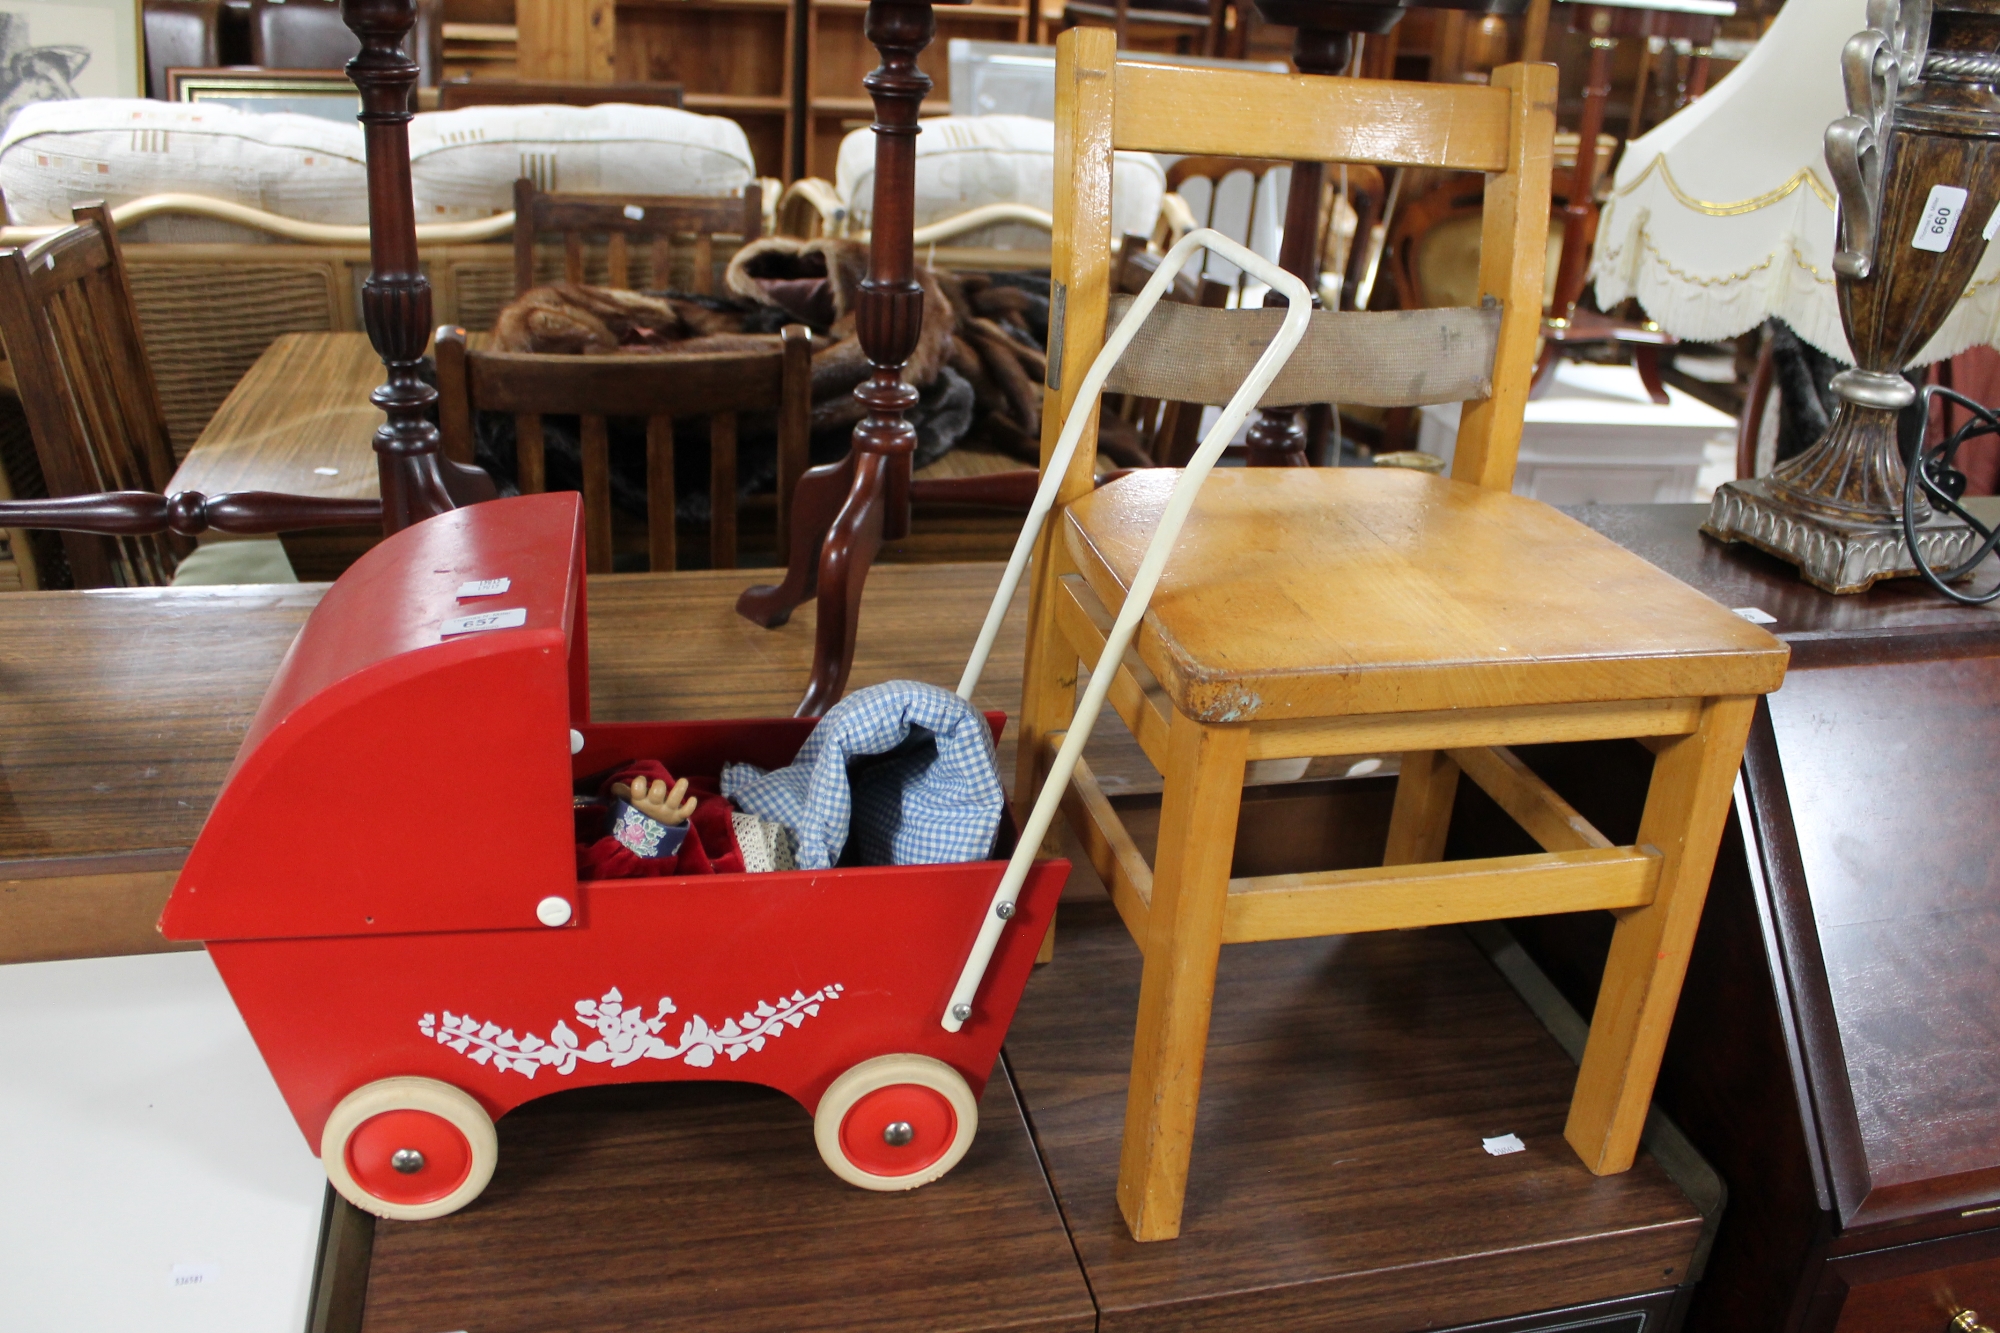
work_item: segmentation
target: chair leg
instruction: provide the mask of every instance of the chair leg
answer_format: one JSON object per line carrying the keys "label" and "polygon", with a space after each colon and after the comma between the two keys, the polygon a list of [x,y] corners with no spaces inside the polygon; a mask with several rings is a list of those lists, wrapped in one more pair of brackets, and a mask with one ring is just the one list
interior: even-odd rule
{"label": "chair leg", "polygon": [[1617,922],[1564,1135],[1593,1174],[1614,1174],[1628,1169],[1634,1160],[1708,886],[1756,700],[1752,698],[1709,699],[1697,731],[1659,748],[1637,842],[1658,850],[1663,859],[1654,902],[1623,913]]}
{"label": "chair leg", "polygon": [[1175,713],[1170,724],[1169,754],[1147,939],[1142,942],[1144,963],[1118,1185],[1119,1206],[1135,1241],[1168,1240],[1179,1234],[1222,932],[1247,750],[1248,728],[1207,726]]}
{"label": "chair leg", "polygon": [[[1043,771],[1040,762],[1044,741],[1068,728],[1073,718],[1079,669],[1078,656],[1055,622],[1055,602],[1060,593],[1057,580],[1064,571],[1062,550],[1055,536],[1056,522],[1047,522],[1034,551],[1024,661],[1022,701],[1018,721],[1014,807],[1017,818],[1024,823],[1039,794]],[[1056,923],[1052,920],[1035,961],[1048,963],[1054,958]],[[1050,837],[1044,848],[1045,854],[1055,854]]]}
{"label": "chair leg", "polygon": [[1422,864],[1441,860],[1451,815],[1459,773],[1458,765],[1442,751],[1404,752],[1391,817],[1384,859],[1384,865]]}

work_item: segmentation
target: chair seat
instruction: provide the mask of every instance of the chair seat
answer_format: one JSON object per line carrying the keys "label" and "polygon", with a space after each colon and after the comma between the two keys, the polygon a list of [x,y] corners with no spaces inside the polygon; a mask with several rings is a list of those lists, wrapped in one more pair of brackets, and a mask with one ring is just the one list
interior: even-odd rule
{"label": "chair seat", "polygon": [[[1576,521],[1539,502],[1401,469],[1217,469],[1199,493],[1137,639],[1139,655],[1184,715],[1212,723],[1610,701],[1767,694],[1781,681],[1789,650],[1769,634]],[[1147,468],[1079,498],[1065,510],[1066,547],[1098,600],[1119,607],[1181,472]]]}

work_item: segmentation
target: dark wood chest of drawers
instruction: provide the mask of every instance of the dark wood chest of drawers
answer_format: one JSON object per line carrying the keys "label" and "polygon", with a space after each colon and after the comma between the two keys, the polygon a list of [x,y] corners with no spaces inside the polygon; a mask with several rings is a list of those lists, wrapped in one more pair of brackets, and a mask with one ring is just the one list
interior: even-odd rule
{"label": "dark wood chest of drawers", "polygon": [[[2000,753],[2000,610],[1958,607],[1907,582],[1837,599],[1800,584],[1788,568],[1745,548],[1725,548],[1697,535],[1697,506],[1582,509],[1578,516],[1730,607],[1761,609],[1795,654],[1785,686],[1761,707],[1655,1099],[1728,1182],[1729,1204],[1685,1326],[1700,1333],[1948,1333],[1957,1317],[2000,1321],[2000,821],[1989,768]],[[1543,747],[1522,756],[1611,836],[1635,827],[1649,757],[1634,744]],[[1514,933],[1575,1005],[1589,1012],[1611,924],[1599,914],[1510,922]],[[1506,824],[1468,784],[1454,823],[1452,857],[1501,845]]]}

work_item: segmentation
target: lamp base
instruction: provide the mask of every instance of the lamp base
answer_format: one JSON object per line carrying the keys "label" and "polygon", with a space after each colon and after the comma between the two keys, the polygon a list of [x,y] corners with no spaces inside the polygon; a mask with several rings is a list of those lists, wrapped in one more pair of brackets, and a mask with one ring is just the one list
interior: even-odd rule
{"label": "lamp base", "polygon": [[[1908,553],[1901,524],[1855,522],[1806,511],[1774,495],[1763,478],[1726,482],[1715,492],[1703,531],[1723,541],[1743,541],[1798,567],[1801,579],[1834,594],[1859,593],[1881,578],[1916,577],[1919,571]],[[1934,511],[1917,529],[1918,544],[1925,562],[1934,569],[1952,568],[1966,560],[1978,546],[1979,536],[1960,520]]]}

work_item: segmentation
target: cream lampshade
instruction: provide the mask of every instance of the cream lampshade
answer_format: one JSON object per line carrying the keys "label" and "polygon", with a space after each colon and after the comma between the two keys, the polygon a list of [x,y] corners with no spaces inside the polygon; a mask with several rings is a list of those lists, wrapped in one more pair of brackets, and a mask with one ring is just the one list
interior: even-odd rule
{"label": "cream lampshade", "polygon": [[[1842,49],[1869,22],[1866,0],[1790,0],[1748,57],[1699,101],[1627,146],[1601,217],[1593,262],[1596,297],[1603,310],[1634,296],[1651,318],[1683,340],[1713,341],[1735,337],[1774,315],[1826,354],[1853,363],[1835,291],[1835,188],[1824,157],[1827,126],[1849,113],[1842,77]],[[1908,364],[1923,365],[2000,337],[2000,249],[1992,247],[1943,324]]]}

